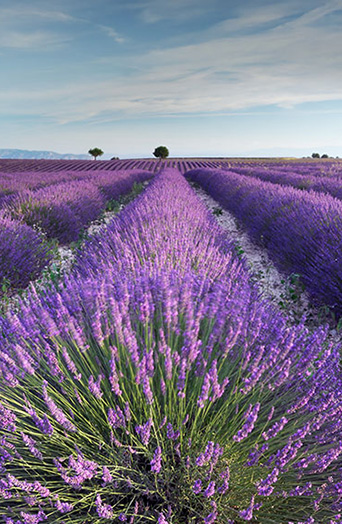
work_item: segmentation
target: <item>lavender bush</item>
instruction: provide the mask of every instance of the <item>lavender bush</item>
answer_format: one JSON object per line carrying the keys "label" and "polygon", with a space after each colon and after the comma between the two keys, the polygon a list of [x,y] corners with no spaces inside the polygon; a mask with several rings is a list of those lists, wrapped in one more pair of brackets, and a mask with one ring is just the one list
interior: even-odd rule
{"label": "lavender bush", "polygon": [[4,206],[4,211],[14,218],[24,220],[28,225],[37,226],[43,230],[49,238],[54,238],[63,244],[69,243],[78,239],[82,229],[99,216],[104,208],[106,201],[129,191],[134,183],[150,179],[152,174],[140,171],[132,173],[128,172],[113,173],[98,173],[92,176],[88,175],[81,178],[60,183],[55,183],[34,191],[28,190],[20,191],[16,198]]}
{"label": "lavender bush", "polygon": [[17,221],[6,218],[0,214],[0,296],[3,290],[8,288],[6,287],[17,288],[25,287],[32,279],[36,278],[51,259],[51,251],[44,237],[27,225]]}
{"label": "lavender bush", "polygon": [[[302,325],[288,329],[283,316],[261,299],[248,274],[244,262],[236,257],[232,246],[183,178],[176,171],[166,170],[156,178],[132,206],[128,206],[102,235],[88,243],[86,256],[79,256],[78,266],[56,291],[37,293],[34,288],[18,310],[0,319],[1,402],[0,407],[1,446],[0,457],[0,514],[6,524],[52,523],[151,522],[180,524],[199,523],[285,522],[341,523],[340,479],[342,442],[339,418],[342,407],[340,378],[338,372],[339,348],[327,343],[324,328],[310,335]],[[103,261],[98,271],[92,258]]]}

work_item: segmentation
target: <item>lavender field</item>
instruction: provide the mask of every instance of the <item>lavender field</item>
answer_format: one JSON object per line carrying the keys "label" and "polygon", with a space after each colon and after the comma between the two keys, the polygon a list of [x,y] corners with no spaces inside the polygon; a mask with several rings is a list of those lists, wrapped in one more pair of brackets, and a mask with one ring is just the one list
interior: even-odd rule
{"label": "lavender field", "polygon": [[[170,159],[165,161],[145,160],[100,161],[62,160],[37,161],[0,160],[0,282],[3,300],[19,291],[14,303],[7,302],[0,316],[0,521],[6,524],[75,523],[241,524],[245,522],[269,524],[342,524],[342,395],[340,338],[330,338],[330,325],[307,326],[305,316],[296,324],[264,295],[243,254],[196,193],[201,187],[216,201],[218,215],[225,210],[237,219],[252,241],[270,257],[283,276],[297,274],[314,308],[328,308],[337,334],[342,311],[342,162],[230,159]],[[52,263],[56,246],[74,246],[75,258],[72,268],[46,287],[32,282]],[[127,194],[138,184],[145,183],[144,189],[96,233],[79,239],[110,203]]]}
{"label": "lavender field", "polygon": [[1,246],[0,265],[0,281],[5,289],[25,287],[33,279],[38,276],[51,260],[53,243],[55,241],[62,245],[77,241],[85,227],[95,220],[107,206],[121,195],[130,191],[134,185],[149,180],[153,173],[139,170],[133,171],[115,171],[115,177],[109,172],[97,171],[95,177],[86,172],[32,172],[0,173],[0,242]]}

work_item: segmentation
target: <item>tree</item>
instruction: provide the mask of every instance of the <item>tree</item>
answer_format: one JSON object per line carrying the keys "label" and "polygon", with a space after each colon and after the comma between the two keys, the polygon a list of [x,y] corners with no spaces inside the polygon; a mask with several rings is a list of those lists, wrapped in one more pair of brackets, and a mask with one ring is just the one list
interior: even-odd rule
{"label": "tree", "polygon": [[322,153],[321,158],[329,158],[328,155],[329,154],[323,154]]}
{"label": "tree", "polygon": [[94,159],[95,161],[98,156],[101,156],[105,153],[99,148],[93,148],[88,151],[89,154],[94,157]]}
{"label": "tree", "polygon": [[169,155],[169,151],[167,147],[165,146],[159,146],[154,150],[153,154],[155,157],[163,159],[167,158]]}
{"label": "tree", "polygon": [[320,154],[318,153],[312,153],[312,158],[320,158]]}

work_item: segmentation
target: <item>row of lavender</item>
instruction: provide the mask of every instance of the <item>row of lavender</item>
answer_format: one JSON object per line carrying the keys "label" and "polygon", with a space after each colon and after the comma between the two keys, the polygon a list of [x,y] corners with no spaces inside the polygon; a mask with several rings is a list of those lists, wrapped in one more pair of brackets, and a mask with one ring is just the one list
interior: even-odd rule
{"label": "row of lavender", "polygon": [[282,315],[260,298],[243,262],[236,255],[233,247],[180,173],[168,169],[155,178],[141,196],[114,220],[105,232],[91,239],[79,255],[78,265],[54,292],[31,292],[18,311],[0,319],[1,402],[0,407],[0,514],[5,524],[127,522],[131,524],[153,522],[163,524],[264,522],[337,524],[342,522],[341,483],[341,382],[338,372],[339,348],[328,345],[323,328],[310,335],[303,326],[288,328]]}
{"label": "row of lavender", "polygon": [[[177,167],[183,174],[192,169],[203,168],[217,168],[230,169],[237,173],[253,176],[266,181],[308,190],[312,190],[329,194],[342,200],[342,182],[337,170],[330,166],[329,170],[322,173],[316,164],[284,164],[272,162],[264,163],[249,161],[240,162],[236,161],[225,162],[216,160],[208,161],[203,160],[197,161],[166,160],[163,167]],[[19,171],[8,173],[0,173],[0,208],[7,202],[12,200],[15,195],[25,190],[35,190],[63,182],[94,179],[94,170],[98,176],[105,177],[107,171],[122,169],[138,169],[143,168],[155,173],[160,163],[155,161],[127,160],[129,161],[116,161],[106,165],[106,170],[97,171],[95,167],[103,167],[107,163],[86,162],[92,169],[79,171],[78,169],[69,171],[61,170],[62,164],[54,164],[58,169],[43,171]]]}
{"label": "row of lavender", "polygon": [[91,176],[88,172],[68,171],[61,171],[17,171],[12,173],[0,172],[0,204],[5,201],[8,196],[17,194],[19,192],[25,190],[33,190],[64,182],[82,179]]}
{"label": "row of lavender", "polygon": [[224,207],[232,212],[246,226],[251,237],[265,247],[280,269],[288,273],[299,273],[301,278],[315,303],[328,305],[339,317],[342,313],[342,268],[341,263],[342,241],[342,203],[331,196],[313,192],[306,192],[290,187],[286,187],[229,171],[196,170],[188,173],[191,180],[197,182]]}
{"label": "row of lavender", "polygon": [[[67,160],[14,160],[10,159],[4,160],[0,160],[0,173],[13,173],[18,175],[21,173],[29,171],[36,172],[44,171],[45,173],[65,171],[85,172],[123,170],[136,169],[147,170],[157,172],[162,168],[173,167],[182,172],[191,169],[199,167],[226,167],[230,162],[226,159],[180,159],[176,158],[163,160],[157,159],[136,159],[114,160],[107,161]],[[1,177],[0,179],[0,188],[1,186]]]}
{"label": "row of lavender", "polygon": [[[134,183],[142,182],[152,177],[151,173],[136,170],[132,172],[98,172],[90,177],[68,180],[68,175],[59,174],[63,182],[57,183],[56,176],[44,177],[46,185],[50,181],[52,185],[34,190],[24,189],[7,198],[0,212],[0,284],[7,288],[22,288],[38,276],[51,259],[52,253],[47,239],[57,239],[62,245],[77,240],[82,230],[92,221],[98,217],[108,201],[115,199],[120,195],[130,191]],[[33,179],[28,176],[26,180]],[[24,172],[22,176],[26,178]]]}
{"label": "row of lavender", "polygon": [[303,190],[311,190],[331,195],[338,199],[342,200],[342,178],[336,175],[334,176],[325,174],[325,177],[313,170],[304,169],[299,166],[293,166],[291,170],[280,169],[276,166],[268,167],[260,167],[244,166],[242,167],[234,166],[230,169],[237,173],[252,176],[262,180],[287,186],[291,186]]}
{"label": "row of lavender", "polygon": [[[197,168],[253,168],[258,167],[275,170],[286,173],[300,173],[307,176],[326,177],[342,177],[342,164],[341,160],[328,161],[269,159],[208,158],[170,158],[163,160],[150,158],[152,159],[118,159],[105,161],[79,160],[28,160],[0,159],[0,173],[14,173],[18,174],[29,171],[38,172],[42,171],[46,172],[75,171],[91,172],[99,170],[116,170],[139,169],[157,172],[162,168],[173,167],[184,173],[189,170]],[[1,174],[0,176],[0,188],[1,186]]]}
{"label": "row of lavender", "polygon": [[[69,182],[78,182],[83,180],[92,182],[96,186],[105,191],[122,176],[122,171],[116,171],[115,174],[107,171],[100,170],[95,173],[92,171],[67,171],[59,169],[52,171],[19,171],[11,173],[6,173],[0,172],[0,209],[12,200],[20,193],[27,191],[34,191],[56,185]],[[130,170],[124,170],[128,174]]]}

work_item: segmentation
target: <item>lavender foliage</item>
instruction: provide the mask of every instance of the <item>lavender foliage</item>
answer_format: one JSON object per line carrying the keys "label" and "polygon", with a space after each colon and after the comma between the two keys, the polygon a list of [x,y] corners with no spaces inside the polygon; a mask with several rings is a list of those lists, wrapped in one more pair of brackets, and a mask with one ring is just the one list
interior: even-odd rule
{"label": "lavender foliage", "polygon": [[71,179],[57,183],[53,177],[54,182],[44,187],[32,190],[28,189],[19,191],[16,197],[7,203],[4,207],[4,212],[13,218],[25,221],[28,225],[40,227],[48,237],[57,239],[60,243],[65,244],[77,240],[83,228],[100,215],[107,201],[116,198],[120,195],[129,191],[132,187],[134,182],[141,182],[149,179],[152,175],[146,172],[137,171],[133,172],[116,172],[114,176],[112,172],[98,172],[92,176],[88,174],[78,175],[75,179]]}
{"label": "lavender foliage", "polygon": [[164,170],[149,186],[102,234],[89,241],[74,270],[53,292],[32,289],[19,308],[0,320],[0,348],[1,397],[0,412],[0,514],[4,522],[29,522],[72,523],[120,522],[217,523],[256,521],[337,523],[342,510],[340,481],[342,442],[340,419],[342,408],[341,383],[338,369],[340,348],[327,341],[324,328],[310,334],[303,325],[289,328],[283,316],[260,297],[243,261],[237,257],[234,248],[182,176],[176,170]]}
{"label": "lavender foliage", "polygon": [[[21,288],[27,286],[29,282],[38,276],[51,259],[52,254],[44,236],[24,223],[17,220],[12,220],[0,214],[0,286],[6,288]],[[0,287],[0,296],[3,290]]]}

